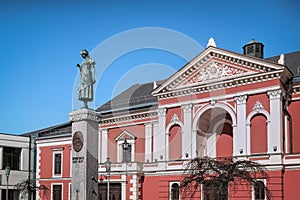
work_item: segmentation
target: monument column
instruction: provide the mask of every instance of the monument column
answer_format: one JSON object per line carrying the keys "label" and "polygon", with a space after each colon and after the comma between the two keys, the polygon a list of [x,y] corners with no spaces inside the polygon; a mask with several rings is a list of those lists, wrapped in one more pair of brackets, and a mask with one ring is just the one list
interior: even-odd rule
{"label": "monument column", "polygon": [[99,117],[97,113],[93,110],[84,108],[79,110],[74,111],[69,114],[70,120],[72,123],[72,200],[97,200],[98,190],[98,135]]}

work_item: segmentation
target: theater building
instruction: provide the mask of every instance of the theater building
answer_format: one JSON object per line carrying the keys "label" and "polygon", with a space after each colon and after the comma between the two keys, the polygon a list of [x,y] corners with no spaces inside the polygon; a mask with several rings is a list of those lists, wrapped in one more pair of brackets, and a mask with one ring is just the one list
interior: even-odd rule
{"label": "theater building", "polygon": [[[300,52],[295,52],[269,58],[263,58],[263,44],[253,40],[243,47],[243,54],[233,52],[210,45],[168,79],[151,83],[134,85],[97,109],[100,116],[99,131],[99,155],[98,180],[99,184],[98,199],[106,199],[108,172],[107,174],[104,163],[108,157],[111,162],[110,183],[110,199],[121,199],[125,200],[182,199],[179,190],[185,164],[192,158],[208,156],[213,158],[224,157],[233,157],[237,159],[247,159],[258,162],[268,168],[269,180],[260,180],[261,188],[268,186],[274,199],[279,200],[300,200],[297,183],[300,178],[300,80],[298,76],[300,71]],[[72,164],[71,155],[71,122],[31,133],[37,137],[37,184],[46,186],[49,190],[38,193],[38,199],[71,199],[71,168]],[[234,195],[229,195],[227,199],[265,199],[265,192],[254,190],[253,186],[247,190],[238,188]],[[210,192],[203,189],[196,194],[194,199],[210,200],[205,193]]]}

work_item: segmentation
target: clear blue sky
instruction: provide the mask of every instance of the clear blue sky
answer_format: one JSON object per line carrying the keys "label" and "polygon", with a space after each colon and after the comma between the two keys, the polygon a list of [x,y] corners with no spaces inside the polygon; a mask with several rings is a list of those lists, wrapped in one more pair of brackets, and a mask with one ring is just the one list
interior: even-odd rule
{"label": "clear blue sky", "polygon": [[[79,52],[83,48],[93,51],[110,38],[125,31],[137,28],[150,27],[159,27],[173,30],[186,35],[205,47],[209,38],[214,37],[218,47],[241,53],[243,45],[253,38],[265,44],[265,57],[300,50],[300,3],[296,0],[285,0],[217,1],[203,1],[197,0],[183,1],[155,1],[61,1],[52,0],[46,1],[11,1],[0,1],[0,45],[1,49],[0,60],[1,64],[0,71],[1,76],[0,83],[0,132],[6,133],[19,134],[63,123],[68,121],[68,113],[74,109],[73,96],[78,70],[75,65],[82,62]],[[186,61],[181,57],[165,51],[147,48],[134,51],[121,56],[110,64],[102,75],[96,89],[95,108],[111,98],[113,94],[117,93],[135,82],[145,82],[166,77],[184,65]],[[139,76],[127,78],[127,74],[134,70],[139,71]],[[152,66],[148,63],[156,63],[151,73],[146,71]],[[101,55],[94,55],[101,60],[101,56],[106,57],[105,53]],[[114,48],[119,49],[118,43],[114,43]],[[119,41],[121,46],[125,41]]]}

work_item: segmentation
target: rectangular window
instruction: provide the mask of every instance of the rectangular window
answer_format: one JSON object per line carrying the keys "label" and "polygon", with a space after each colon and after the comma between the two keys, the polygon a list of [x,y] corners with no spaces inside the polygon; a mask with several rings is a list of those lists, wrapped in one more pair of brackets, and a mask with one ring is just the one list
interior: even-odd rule
{"label": "rectangular window", "polygon": [[223,189],[220,189],[220,185],[211,181],[207,181],[203,184],[202,188],[203,192],[202,194],[203,196],[203,200],[227,200],[228,198],[228,184],[224,184],[221,188]]}
{"label": "rectangular window", "polygon": [[127,146],[129,147],[123,148],[123,162],[131,162],[131,153],[132,149],[130,144]]}
{"label": "rectangular window", "polygon": [[62,200],[62,185],[52,185],[52,200]]}
{"label": "rectangular window", "polygon": [[21,148],[3,147],[3,160],[2,169],[5,169],[6,166],[9,165],[11,170],[20,170],[21,151]]}
{"label": "rectangular window", "polygon": [[[20,192],[19,190],[15,190],[9,189],[8,192],[8,199],[11,200],[19,200]],[[0,199],[5,200],[6,198],[6,190],[2,189],[2,193],[1,197],[3,197]]]}
{"label": "rectangular window", "polygon": [[62,154],[60,153],[54,153],[54,175],[58,176],[61,175],[62,169]]}

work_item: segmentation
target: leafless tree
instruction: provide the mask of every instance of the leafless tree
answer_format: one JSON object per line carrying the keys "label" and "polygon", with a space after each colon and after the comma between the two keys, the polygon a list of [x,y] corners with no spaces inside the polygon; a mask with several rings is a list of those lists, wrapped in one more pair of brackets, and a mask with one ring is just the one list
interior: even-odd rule
{"label": "leafless tree", "polygon": [[[265,179],[269,178],[265,167],[256,162],[231,158],[220,158],[216,159],[208,157],[202,158],[195,158],[188,162],[185,167],[183,180],[181,182],[181,191],[183,198],[190,198],[194,196],[198,190],[199,192],[202,185],[207,187],[203,188],[209,188],[210,198],[224,200],[228,198],[228,186],[234,192],[238,185],[246,184],[251,187],[257,185],[258,180]],[[265,185],[264,192],[267,198],[267,199],[271,199],[271,193]]]}

